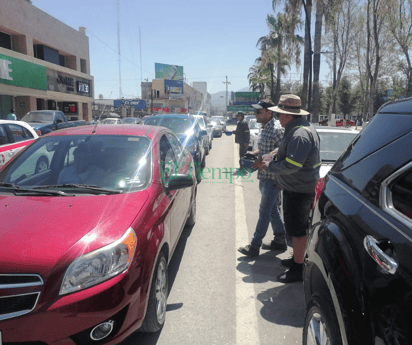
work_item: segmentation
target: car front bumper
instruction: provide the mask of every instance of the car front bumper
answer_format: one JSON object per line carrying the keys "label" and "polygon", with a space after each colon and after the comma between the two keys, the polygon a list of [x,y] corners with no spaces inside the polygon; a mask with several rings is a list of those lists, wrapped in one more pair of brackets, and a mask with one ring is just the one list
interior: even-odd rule
{"label": "car front bumper", "polygon": [[141,326],[144,316],[144,305],[141,301],[141,286],[136,286],[136,282],[141,279],[131,279],[126,272],[96,286],[74,293],[62,296],[57,296],[52,302],[46,299],[54,293],[50,291],[42,291],[36,308],[31,312],[22,316],[0,321],[1,338],[3,343],[13,343],[31,344],[37,342],[43,345],[85,345],[97,343],[90,338],[90,331],[96,326],[108,320],[114,320],[114,327],[112,332],[106,339],[106,345],[117,344],[122,341]]}

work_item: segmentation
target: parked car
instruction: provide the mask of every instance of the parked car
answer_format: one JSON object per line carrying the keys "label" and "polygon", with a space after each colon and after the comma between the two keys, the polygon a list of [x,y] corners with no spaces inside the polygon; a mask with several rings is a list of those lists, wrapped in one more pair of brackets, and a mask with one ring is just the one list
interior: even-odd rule
{"label": "parked car", "polygon": [[200,170],[206,166],[206,156],[204,148],[204,142],[207,132],[200,129],[199,125],[195,123],[195,120],[193,116],[189,115],[169,114],[171,115],[155,115],[150,117],[145,124],[152,126],[162,126],[170,129],[176,134],[184,148],[186,148],[192,155],[194,160],[198,182],[200,182],[201,178]]}
{"label": "parked car", "polygon": [[211,120],[219,120],[221,123],[223,132],[224,131],[226,131],[226,118],[223,116],[213,116],[212,115]]}
{"label": "parked car", "polygon": [[148,118],[150,118],[150,115],[145,115],[145,117],[144,115],[142,119],[143,123],[145,123]]}
{"label": "parked car", "polygon": [[254,151],[258,149],[258,141],[262,127],[261,129],[261,124],[259,123],[254,119],[250,119],[249,123],[250,139],[250,140],[248,148],[249,151]]}
{"label": "parked car", "polygon": [[256,116],[254,115],[247,115],[246,117],[245,115],[245,120],[249,126],[250,128],[250,123],[252,120],[256,120]]}
{"label": "parked car", "polygon": [[[26,146],[38,138],[38,134],[31,126],[26,123],[21,121],[7,120],[0,120],[0,170],[10,160]],[[39,161],[39,166],[41,165],[41,161]]]}
{"label": "parked car", "polygon": [[316,127],[316,130],[319,135],[320,139],[320,156],[322,164],[320,171],[320,178],[324,177],[331,168],[336,161],[354,139],[358,135],[359,131],[352,129],[347,128],[325,127]]}
{"label": "parked car", "polygon": [[72,127],[76,127],[80,126],[87,125],[87,121],[83,120],[77,121],[68,121],[65,115],[62,111],[52,110],[41,110],[37,111],[30,111],[20,120],[27,123],[33,127],[35,131],[39,131],[41,136],[42,135],[49,133],[52,131]]}
{"label": "parked car", "polygon": [[213,132],[213,126],[208,124],[207,123],[204,115],[193,115],[197,123],[201,129],[207,132],[207,136],[204,141],[206,155],[208,155],[211,148],[212,148]]}
{"label": "parked car", "polygon": [[122,120],[123,124],[141,124],[142,122],[143,121],[139,118],[131,117],[127,117]]}
{"label": "parked car", "polygon": [[[142,126],[113,126],[87,126],[52,132],[31,144],[0,171],[0,210],[1,228],[0,255],[1,266],[0,283],[0,327],[2,344],[118,344],[135,331],[155,332],[161,329],[165,321],[168,291],[168,266],[185,224],[193,225],[196,217],[196,176],[188,163],[193,163],[191,154],[183,148],[176,136],[167,128]],[[21,179],[19,170],[25,168],[33,154],[43,149],[52,151],[51,169]],[[59,185],[62,173],[70,182]],[[93,170],[93,174],[87,174],[88,169]]]}
{"label": "parked car", "polygon": [[211,118],[209,121],[210,125],[213,126],[213,136],[216,137],[222,137],[223,129],[222,123],[221,120],[217,119],[215,119]]}
{"label": "parked car", "polygon": [[123,120],[119,118],[106,118],[100,123],[105,124],[123,124]]}
{"label": "parked car", "polygon": [[412,329],[409,322],[412,318],[412,240],[411,236],[412,220],[412,151],[408,149],[412,140],[412,98],[387,103],[381,107],[367,127],[363,129],[336,162],[323,181],[317,186],[314,213],[305,255],[304,276],[304,287],[307,310],[304,325],[303,344],[360,344],[365,345],[388,344],[408,344],[412,338]]}
{"label": "parked car", "polygon": [[226,125],[237,125],[237,120],[236,118],[232,118],[226,121]]}
{"label": "parked car", "polygon": [[[346,127],[355,126],[355,122],[352,120],[336,119],[336,127]],[[320,121],[319,124],[324,126],[328,126],[328,119],[322,121]]]}

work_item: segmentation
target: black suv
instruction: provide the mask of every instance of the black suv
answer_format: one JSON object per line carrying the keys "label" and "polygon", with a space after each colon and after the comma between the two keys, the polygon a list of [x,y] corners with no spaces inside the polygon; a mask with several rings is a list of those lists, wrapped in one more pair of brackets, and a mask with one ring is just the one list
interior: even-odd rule
{"label": "black suv", "polygon": [[303,333],[303,344],[354,345],[412,344],[412,98],[387,103],[381,107],[368,126],[361,131],[338,160],[323,181],[318,184],[315,199],[316,203],[305,256],[304,277],[304,287],[307,310]]}

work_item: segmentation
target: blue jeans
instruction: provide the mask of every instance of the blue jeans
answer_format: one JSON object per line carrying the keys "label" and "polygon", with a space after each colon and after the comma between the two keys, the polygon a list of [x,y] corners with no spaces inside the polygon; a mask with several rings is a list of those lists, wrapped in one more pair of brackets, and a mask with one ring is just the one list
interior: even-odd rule
{"label": "blue jeans", "polygon": [[279,207],[277,201],[278,194],[281,190],[279,186],[275,184],[273,179],[259,180],[259,189],[261,193],[261,201],[259,211],[259,218],[253,238],[251,242],[252,247],[259,249],[262,245],[262,241],[266,234],[270,223],[271,223],[274,235],[274,241],[282,244],[286,243],[284,224],[280,216]]}

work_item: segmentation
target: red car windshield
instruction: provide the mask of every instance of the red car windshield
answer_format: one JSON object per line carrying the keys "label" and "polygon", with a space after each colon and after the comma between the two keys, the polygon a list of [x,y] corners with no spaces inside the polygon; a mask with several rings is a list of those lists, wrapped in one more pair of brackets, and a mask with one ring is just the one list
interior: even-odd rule
{"label": "red car windshield", "polygon": [[62,136],[44,137],[35,142],[13,160],[0,173],[0,181],[24,188],[38,188],[42,186],[60,186],[73,184],[86,185],[91,185],[123,192],[135,191],[147,188],[151,178],[151,163],[152,141],[146,137],[119,135],[79,135],[75,136]]}

